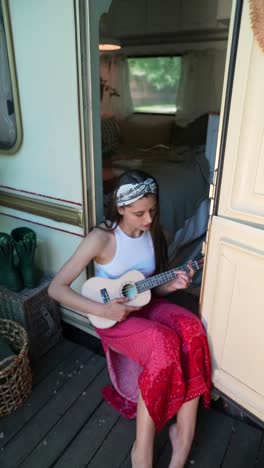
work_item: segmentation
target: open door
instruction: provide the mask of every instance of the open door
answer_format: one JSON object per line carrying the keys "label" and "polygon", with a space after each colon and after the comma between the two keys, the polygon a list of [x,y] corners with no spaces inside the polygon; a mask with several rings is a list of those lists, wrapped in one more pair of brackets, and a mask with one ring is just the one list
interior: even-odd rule
{"label": "open door", "polygon": [[[213,366],[213,383],[219,391],[247,410],[260,420],[264,421],[264,380],[263,367],[264,345],[264,306],[263,291],[264,263],[263,259],[264,247],[264,124],[263,112],[264,92],[263,78],[264,74],[264,53],[254,38],[250,23],[249,1],[244,1],[243,5],[233,82],[232,96],[230,102],[228,123],[226,135],[222,131],[222,141],[217,144],[223,147],[223,136],[225,145],[222,173],[216,189],[217,200],[214,204],[208,234],[206,265],[204,273],[201,306],[202,317],[207,330],[212,352]],[[226,108],[223,113],[222,126],[223,131],[226,116],[228,112]]]}

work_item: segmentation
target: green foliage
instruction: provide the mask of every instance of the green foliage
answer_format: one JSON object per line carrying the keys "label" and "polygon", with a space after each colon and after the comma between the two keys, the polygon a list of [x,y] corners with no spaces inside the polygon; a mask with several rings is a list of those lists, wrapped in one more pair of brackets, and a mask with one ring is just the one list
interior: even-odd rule
{"label": "green foliage", "polygon": [[144,79],[148,83],[158,90],[162,90],[167,88],[175,88],[180,77],[181,67],[181,57],[148,57],[132,58],[128,59],[130,72],[132,79],[140,80]]}

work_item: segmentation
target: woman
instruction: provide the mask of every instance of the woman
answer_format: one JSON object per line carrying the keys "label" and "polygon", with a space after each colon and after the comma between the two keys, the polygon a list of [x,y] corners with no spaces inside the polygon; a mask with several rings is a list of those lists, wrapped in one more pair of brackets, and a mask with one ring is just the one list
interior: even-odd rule
{"label": "woman", "polygon": [[178,270],[174,280],[156,288],[151,302],[141,309],[129,306],[124,298],[115,299],[105,304],[99,304],[78,294],[71,289],[70,285],[92,259],[97,276],[115,278],[132,269],[139,269],[147,276],[167,270],[167,251],[165,238],[159,223],[159,196],[157,183],[152,177],[140,171],[129,171],[120,176],[109,207],[107,221],[90,232],[70,259],[61,269],[50,285],[49,294],[55,299],[81,311],[115,320],[117,324],[111,328],[97,331],[102,341],[107,359],[109,371],[114,388],[105,388],[103,393],[106,399],[126,417],[137,417],[136,430],[136,438],[131,455],[133,468],[152,468],[153,446],[155,429],[159,430],[177,413],[177,423],[170,426],[169,433],[173,450],[169,468],[183,468],[190,449],[194,434],[199,397],[202,396],[205,405],[209,407],[211,374],[210,359],[206,337],[200,320],[190,312],[159,297],[176,290],[185,288],[189,285],[193,272],[191,268],[189,274]]}

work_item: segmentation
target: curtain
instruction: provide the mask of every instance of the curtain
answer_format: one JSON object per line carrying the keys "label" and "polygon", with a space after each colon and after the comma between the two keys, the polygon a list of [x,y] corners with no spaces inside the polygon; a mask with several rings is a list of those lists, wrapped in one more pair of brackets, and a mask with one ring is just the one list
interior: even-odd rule
{"label": "curtain", "polygon": [[191,121],[204,114],[210,112],[219,112],[220,110],[223,82],[226,50],[219,50],[210,49],[202,51],[191,51],[182,56],[181,71],[181,75],[176,93],[176,119],[177,123],[182,125],[187,124]]}
{"label": "curtain", "polygon": [[105,90],[101,100],[101,114],[114,114],[116,117],[123,118],[133,113],[133,105],[130,91],[128,62],[126,56],[119,54],[117,55],[102,55],[100,58],[100,76],[102,80],[106,80],[106,85],[116,90],[119,96],[111,95],[111,90]]}

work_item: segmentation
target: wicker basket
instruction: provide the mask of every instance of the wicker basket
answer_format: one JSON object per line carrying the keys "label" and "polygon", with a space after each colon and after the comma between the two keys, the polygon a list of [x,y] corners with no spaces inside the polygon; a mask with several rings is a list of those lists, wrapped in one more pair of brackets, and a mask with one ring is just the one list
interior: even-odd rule
{"label": "wicker basket", "polygon": [[30,394],[32,387],[32,375],[28,357],[28,339],[27,334],[23,327],[14,321],[8,320],[0,320],[0,337],[4,338],[17,355],[15,357],[11,356],[3,360],[1,364],[11,362],[4,369],[0,370],[0,417],[9,414],[14,410],[19,407]]}
{"label": "wicker basket", "polygon": [[43,277],[37,287],[32,289],[24,289],[19,292],[11,291],[0,285],[0,318],[16,321],[24,327],[28,335],[29,345],[29,354],[30,358],[33,362],[37,362],[39,358],[53,347],[62,338],[62,333],[59,308],[57,303],[49,297],[47,292],[50,281],[50,277]]}

